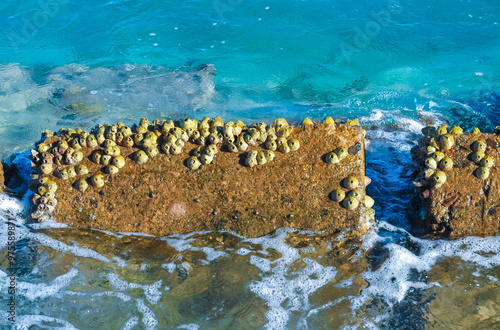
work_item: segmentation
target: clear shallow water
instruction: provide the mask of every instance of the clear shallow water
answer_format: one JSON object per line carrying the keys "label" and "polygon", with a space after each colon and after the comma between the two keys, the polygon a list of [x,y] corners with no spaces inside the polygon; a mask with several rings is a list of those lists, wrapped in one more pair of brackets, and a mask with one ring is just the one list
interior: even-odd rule
{"label": "clear shallow water", "polygon": [[[500,266],[498,237],[430,241],[416,238],[422,231],[413,222],[410,151],[423,125],[444,123],[490,131],[500,123],[499,93],[500,5],[497,1],[402,1],[389,3],[385,1],[207,1],[167,2],[141,1],[78,2],[64,1],[8,1],[0,3],[1,35],[8,41],[0,44],[0,156],[28,149],[45,128],[78,127],[88,129],[98,122],[135,122],[139,118],[177,118],[221,115],[225,120],[266,121],[283,116],[297,122],[303,118],[359,118],[372,142],[367,151],[367,174],[373,180],[367,191],[375,198],[379,226],[360,243],[352,242],[344,254],[334,239],[296,247],[288,229],[259,239],[245,239],[232,234],[196,233],[191,235],[157,238],[63,228],[44,229],[26,225],[22,202],[2,196],[0,202],[2,255],[6,253],[7,219],[17,222],[19,300],[17,326],[132,329],[151,328],[302,328],[496,328],[500,322],[499,279]],[[0,305],[5,306],[7,283],[0,280]],[[10,324],[2,317],[0,324],[5,328]]]}

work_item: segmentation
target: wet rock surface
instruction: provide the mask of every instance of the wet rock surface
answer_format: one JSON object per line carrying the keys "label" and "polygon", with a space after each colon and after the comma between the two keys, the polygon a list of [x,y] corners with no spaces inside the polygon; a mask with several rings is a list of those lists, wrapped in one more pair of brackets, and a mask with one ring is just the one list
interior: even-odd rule
{"label": "wet rock surface", "polygon": [[[500,234],[500,198],[498,173],[500,136],[475,131],[475,133],[455,134],[447,134],[454,139],[453,145],[448,148],[439,145],[435,153],[429,153],[434,150],[429,148],[435,141],[440,141],[440,135],[430,135],[425,136],[419,141],[419,145],[412,150],[413,157],[417,165],[417,178],[414,182],[418,194],[423,202],[425,231],[429,234],[441,237],[486,236]],[[438,171],[445,172],[445,183],[437,182],[435,176]],[[439,159],[443,155],[444,163],[438,159],[435,164],[429,158]],[[483,147],[476,147],[481,141],[485,143]],[[474,150],[484,148],[484,151]],[[447,162],[451,159],[451,165]],[[433,136],[434,140],[429,140]]]}
{"label": "wet rock surface", "polygon": [[[169,234],[208,230],[230,230],[247,237],[261,236],[281,227],[332,232],[347,228],[364,232],[373,220],[373,209],[364,206],[365,188],[365,167],[364,136],[359,126],[314,124],[289,128],[288,140],[295,139],[301,142],[298,150],[287,152],[275,151],[274,159],[263,164],[249,165],[247,160],[252,150],[265,151],[265,143],[261,141],[240,152],[230,152],[226,143],[216,143],[218,149],[212,161],[195,169],[188,168],[187,161],[199,145],[187,140],[178,154],[166,154],[161,151],[144,163],[138,161],[137,154],[141,147],[119,145],[120,153],[125,159],[125,165],[115,174],[109,174],[109,167],[91,161],[95,148],[86,147],[79,149],[85,156],[77,165],[85,165],[89,173],[61,179],[61,171],[73,165],[53,165],[54,169],[50,174],[41,174],[41,165],[48,162],[34,152],[34,166],[40,173],[32,182],[32,189],[36,191],[41,187],[40,180],[44,177],[57,183],[57,207],[50,213],[56,221],[63,222],[76,227],[101,229],[117,232],[138,232],[162,236]],[[359,182],[355,197],[360,200],[359,206],[349,209],[343,204],[332,200],[328,197],[334,189],[344,189],[349,196],[349,190],[341,182],[348,177],[356,177]],[[352,149],[356,149],[357,153],[346,153],[338,164],[325,163],[324,156],[338,148]],[[39,207],[42,196],[34,196],[32,217],[37,221],[43,221],[48,214],[43,206],[40,217]],[[50,137],[45,142],[51,149],[58,148],[61,137]],[[83,179],[88,183],[88,187],[82,192],[76,181]],[[101,174],[104,184],[97,184],[91,179],[97,173]],[[158,149],[162,150],[162,144],[158,141]],[[159,134],[159,141],[164,138]]]}
{"label": "wet rock surface", "polygon": [[3,167],[2,163],[0,161],[0,192],[4,190],[5,188],[5,181]]}

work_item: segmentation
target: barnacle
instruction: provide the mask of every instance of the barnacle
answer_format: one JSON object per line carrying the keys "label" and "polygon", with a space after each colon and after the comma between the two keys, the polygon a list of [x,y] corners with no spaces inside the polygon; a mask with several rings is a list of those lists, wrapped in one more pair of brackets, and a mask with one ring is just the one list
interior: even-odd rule
{"label": "barnacle", "polygon": [[440,148],[443,150],[447,150],[451,149],[454,145],[454,141],[455,143],[453,136],[447,134],[445,135],[440,136],[439,141]]}
{"label": "barnacle", "polygon": [[482,180],[488,179],[490,172],[489,168],[481,166],[482,167],[479,167],[474,171],[474,175],[478,178]]}
{"label": "barnacle", "polygon": [[101,150],[96,150],[91,154],[91,158],[92,162],[97,163],[95,164],[100,164],[101,162],[101,158],[103,154]]}
{"label": "barnacle", "polygon": [[335,123],[332,117],[326,117],[323,121],[322,123],[325,124],[332,125],[330,126],[335,126]]}
{"label": "barnacle", "polygon": [[277,150],[277,144],[275,140],[270,140],[268,139],[265,144],[266,149],[274,151]]}
{"label": "barnacle", "polygon": [[447,126],[445,124],[441,124],[437,130],[437,134],[442,135],[448,134],[447,133]]}
{"label": "barnacle", "polygon": [[359,184],[359,182],[357,178],[352,176],[349,176],[343,179],[343,185],[346,189],[351,190],[357,188]]}
{"label": "barnacle", "polygon": [[111,155],[105,155],[107,154],[103,155],[102,155],[100,160],[100,164],[105,166],[109,164],[110,164],[112,157]]}
{"label": "barnacle", "polygon": [[439,170],[436,170],[432,176],[432,177],[434,184],[435,187],[438,188],[443,185],[446,181],[447,177],[445,173]]}
{"label": "barnacle", "polygon": [[325,156],[325,162],[331,164],[336,164],[340,162],[339,158],[338,158],[337,154],[332,151],[332,152],[327,153]]}
{"label": "barnacle", "polygon": [[249,167],[254,167],[252,166],[257,165],[257,161],[258,151],[254,150],[251,150],[247,155],[245,159],[245,165]]}
{"label": "barnacle", "polygon": [[433,169],[437,169],[437,164],[436,160],[432,157],[428,157],[425,161],[425,166],[426,164],[427,168]]}
{"label": "barnacle", "polygon": [[367,195],[365,195],[364,199],[364,203],[365,207],[370,208],[372,208],[374,206],[374,202],[375,202],[373,198]]}
{"label": "barnacle", "polygon": [[208,154],[203,153],[199,158],[200,162],[205,165],[210,164],[213,160],[214,157],[212,156],[206,155]]}
{"label": "barnacle", "polygon": [[40,152],[44,152],[48,151],[49,147],[48,145],[44,143],[40,143],[37,147],[37,151]]}
{"label": "barnacle", "polygon": [[171,147],[170,145],[170,154],[174,155],[178,155],[179,154],[182,152],[182,148],[176,145],[172,145]]}
{"label": "barnacle", "polygon": [[216,146],[217,145],[211,144],[207,146],[206,146],[204,150],[205,153],[210,156],[214,156],[218,151],[218,150]]}
{"label": "barnacle", "polygon": [[333,151],[337,156],[339,160],[340,161],[347,157],[348,153],[347,149],[343,147],[338,147]]}
{"label": "barnacle", "polygon": [[88,184],[86,180],[84,179],[79,179],[74,183],[74,187],[78,190],[82,192],[86,192],[84,191],[88,188]]}
{"label": "barnacle", "polygon": [[104,135],[105,134],[98,134],[96,137],[96,139],[98,143],[98,145],[101,145],[106,139]]}
{"label": "barnacle", "polygon": [[435,162],[438,162],[445,157],[445,154],[444,153],[440,151],[436,151],[433,155],[432,157],[437,161]]}
{"label": "barnacle", "polygon": [[289,139],[287,143],[290,148],[291,151],[294,151],[299,149],[300,145],[300,143],[298,139]]}
{"label": "barnacle", "polygon": [[256,143],[254,139],[251,134],[245,133],[244,132],[243,137],[245,142],[249,145],[255,145]]}
{"label": "barnacle", "polygon": [[265,150],[263,151],[265,158],[266,156],[267,161],[273,161],[275,157],[275,155],[274,151],[270,150]]}
{"label": "barnacle", "polygon": [[360,126],[359,122],[357,121],[359,120],[347,120],[346,123],[346,125],[351,126]]}
{"label": "barnacle", "polygon": [[125,158],[123,156],[119,155],[114,157],[113,157],[111,161],[111,164],[115,166],[119,169],[123,168],[125,165]]}
{"label": "barnacle", "polygon": [[112,175],[117,174],[119,171],[118,167],[117,167],[113,165],[107,165],[105,168],[105,172]]}
{"label": "barnacle", "polygon": [[143,134],[139,133],[137,133],[133,135],[133,139],[136,146],[142,146],[142,142],[144,138]]}
{"label": "barnacle", "polygon": [[478,151],[474,151],[470,156],[470,158],[474,163],[479,164],[480,162],[485,156],[484,152]]}
{"label": "barnacle", "polygon": [[330,199],[336,202],[341,202],[344,200],[345,196],[345,192],[341,189],[335,189],[337,190],[333,190],[329,195]]}
{"label": "barnacle", "polygon": [[359,188],[355,188],[347,192],[346,196],[349,197],[353,197],[359,201],[361,200],[362,195],[361,190],[357,189]]}
{"label": "barnacle", "polygon": [[134,141],[129,135],[128,137],[124,137],[124,138],[121,143],[122,146],[127,147],[132,147],[134,145]]}
{"label": "barnacle", "polygon": [[46,175],[52,173],[53,169],[54,169],[52,164],[41,164],[40,167],[40,171],[44,174]]}
{"label": "barnacle", "polygon": [[453,161],[450,157],[446,156],[442,158],[439,163],[439,168],[444,171],[448,171],[452,169],[453,167]]}
{"label": "barnacle", "polygon": [[66,180],[69,178],[68,173],[66,169],[62,169],[58,170],[55,174],[59,179]]}
{"label": "barnacle", "polygon": [[359,206],[359,202],[358,199],[355,198],[351,196],[352,197],[346,197],[342,202],[342,206],[347,209],[350,210],[354,210]]}
{"label": "barnacle", "polygon": [[248,147],[248,145],[244,139],[242,135],[240,135],[237,140],[236,144],[237,144],[239,150],[241,151],[245,151]]}
{"label": "barnacle", "polygon": [[283,118],[277,118],[276,120],[275,118],[274,125],[276,125],[278,128],[283,127],[288,127],[288,125],[287,121]]}
{"label": "barnacle", "polygon": [[141,142],[141,146],[144,148],[152,148],[156,146],[156,141],[150,137],[146,138],[145,136],[144,138]]}
{"label": "barnacle", "polygon": [[201,166],[201,162],[200,161],[197,157],[193,156],[191,156],[186,160],[186,164],[189,169],[193,170],[197,170]]}
{"label": "barnacle", "polygon": [[488,155],[485,155],[482,159],[480,163],[480,165],[484,167],[489,168],[493,166],[494,161],[492,157]]}
{"label": "barnacle", "polygon": [[283,138],[287,138],[288,137],[290,133],[288,129],[288,127],[278,127],[276,130],[276,136]]}
{"label": "barnacle", "polygon": [[227,145],[227,147],[229,151],[229,152],[234,153],[240,152],[239,151],[238,147],[233,143],[231,143]]}
{"label": "barnacle", "polygon": [[85,175],[89,173],[88,167],[83,164],[80,164],[75,167],[75,171],[77,175]]}
{"label": "barnacle", "polygon": [[121,154],[120,148],[116,145],[112,146],[109,146],[104,149],[105,154],[112,156],[117,156]]}
{"label": "barnacle", "polygon": [[302,125],[314,125],[313,121],[309,118],[305,118],[302,123]]}
{"label": "barnacle", "polygon": [[459,126],[453,126],[449,132],[449,134],[459,135],[463,134],[463,129]]}
{"label": "barnacle", "polygon": [[474,151],[479,152],[483,152],[483,154],[486,150],[487,145],[486,144],[484,140],[475,140],[471,145],[471,149]]}
{"label": "barnacle", "polygon": [[137,164],[142,165],[147,162],[149,158],[145,152],[142,150],[138,150],[140,151],[135,152],[133,156],[133,159]]}
{"label": "barnacle", "polygon": [[287,142],[284,143],[278,146],[278,151],[282,152],[283,153],[287,153],[291,151],[291,149]]}
{"label": "barnacle", "polygon": [[260,165],[263,165],[267,163],[267,157],[266,159],[265,155],[263,151],[258,151],[257,159],[257,163]]}
{"label": "barnacle", "polygon": [[68,167],[66,170],[68,177],[68,178],[72,178],[77,176],[76,171],[74,167]]}
{"label": "barnacle", "polygon": [[480,129],[476,127],[476,129],[475,127],[472,131],[472,134],[480,134],[481,133]]}

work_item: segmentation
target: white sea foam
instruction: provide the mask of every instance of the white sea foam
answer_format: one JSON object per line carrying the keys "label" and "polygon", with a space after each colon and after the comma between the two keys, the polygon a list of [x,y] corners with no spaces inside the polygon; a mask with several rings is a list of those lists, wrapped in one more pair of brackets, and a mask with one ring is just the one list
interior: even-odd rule
{"label": "white sea foam", "polygon": [[142,299],[136,299],[136,305],[139,312],[143,315],[142,320],[143,326],[147,329],[155,329],[158,323],[158,321],[156,320],[154,312],[148,307],[147,307]]}
{"label": "white sea foam", "polygon": [[79,271],[74,268],[65,274],[61,275],[57,277],[49,283],[44,283],[34,284],[26,282],[19,282],[17,285],[17,294],[23,296],[32,301],[36,299],[43,299],[54,295],[61,290],[69,285],[72,280],[77,276],[78,272]]}
{"label": "white sea foam", "polygon": [[38,326],[42,328],[46,328],[45,324],[51,324],[51,328],[55,328],[63,330],[78,330],[72,324],[64,320],[53,317],[42,315],[21,315],[16,317],[16,323],[13,327],[13,329],[20,330],[27,330],[34,326]]}

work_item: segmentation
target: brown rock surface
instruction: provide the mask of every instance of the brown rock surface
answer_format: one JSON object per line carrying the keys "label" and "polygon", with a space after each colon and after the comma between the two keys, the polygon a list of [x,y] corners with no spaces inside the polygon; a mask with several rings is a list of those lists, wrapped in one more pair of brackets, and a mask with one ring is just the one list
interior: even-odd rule
{"label": "brown rock surface", "polygon": [[2,163],[0,161],[0,192],[4,190],[5,186],[5,181],[3,167]]}
{"label": "brown rock surface", "polygon": [[[453,168],[445,172],[447,177],[446,182],[439,188],[433,187],[430,181],[422,187],[416,188],[423,201],[425,216],[424,220],[426,232],[433,235],[448,237],[477,236],[488,236],[500,233],[500,200],[498,168],[500,161],[499,154],[500,136],[482,133],[476,134],[468,133],[460,135],[453,135],[456,144],[449,150],[441,150],[447,156],[453,159]],[[493,157],[494,165],[490,169],[490,174],[487,179],[482,180],[475,176],[474,171],[479,167],[469,158],[472,153],[471,144],[478,139],[485,140],[487,147],[485,154]],[[413,149],[413,155],[418,167],[419,176],[423,178],[425,169],[424,160],[428,157],[425,152],[426,146],[424,138],[420,140],[420,146]]]}
{"label": "brown rock surface", "polygon": [[[243,165],[246,153],[251,149],[261,149],[260,146],[250,146],[247,152],[231,153],[221,150],[215,155],[214,163],[203,166],[197,170],[189,170],[184,163],[190,151],[198,146],[187,142],[180,155],[166,155],[161,153],[143,165],[138,165],[129,157],[137,148],[120,147],[122,156],[126,156],[126,164],[116,175],[103,174],[108,182],[100,189],[91,186],[83,193],[73,188],[72,184],[81,177],[65,180],[49,175],[58,184],[56,209],[52,215],[56,221],[83,228],[95,228],[118,232],[141,232],[159,236],[205,230],[230,230],[248,237],[264,235],[279,227],[288,227],[305,230],[317,230],[333,232],[338,229],[351,228],[363,232],[370,222],[365,220],[366,209],[362,202],[356,210],[347,210],[329,198],[329,192],[340,187],[341,180],[350,175],[358,178],[363,199],[365,191],[365,166],[364,137],[358,128],[341,124],[334,127],[321,124],[293,128],[290,138],[297,138],[301,145],[300,149],[285,154],[276,151],[275,161],[249,168]],[[338,164],[328,164],[323,161],[322,156],[338,147],[350,148],[357,144],[357,155],[350,154]],[[84,148],[85,158],[83,162],[91,172],[85,178],[102,170],[102,166],[91,162],[88,157],[92,151]]]}

